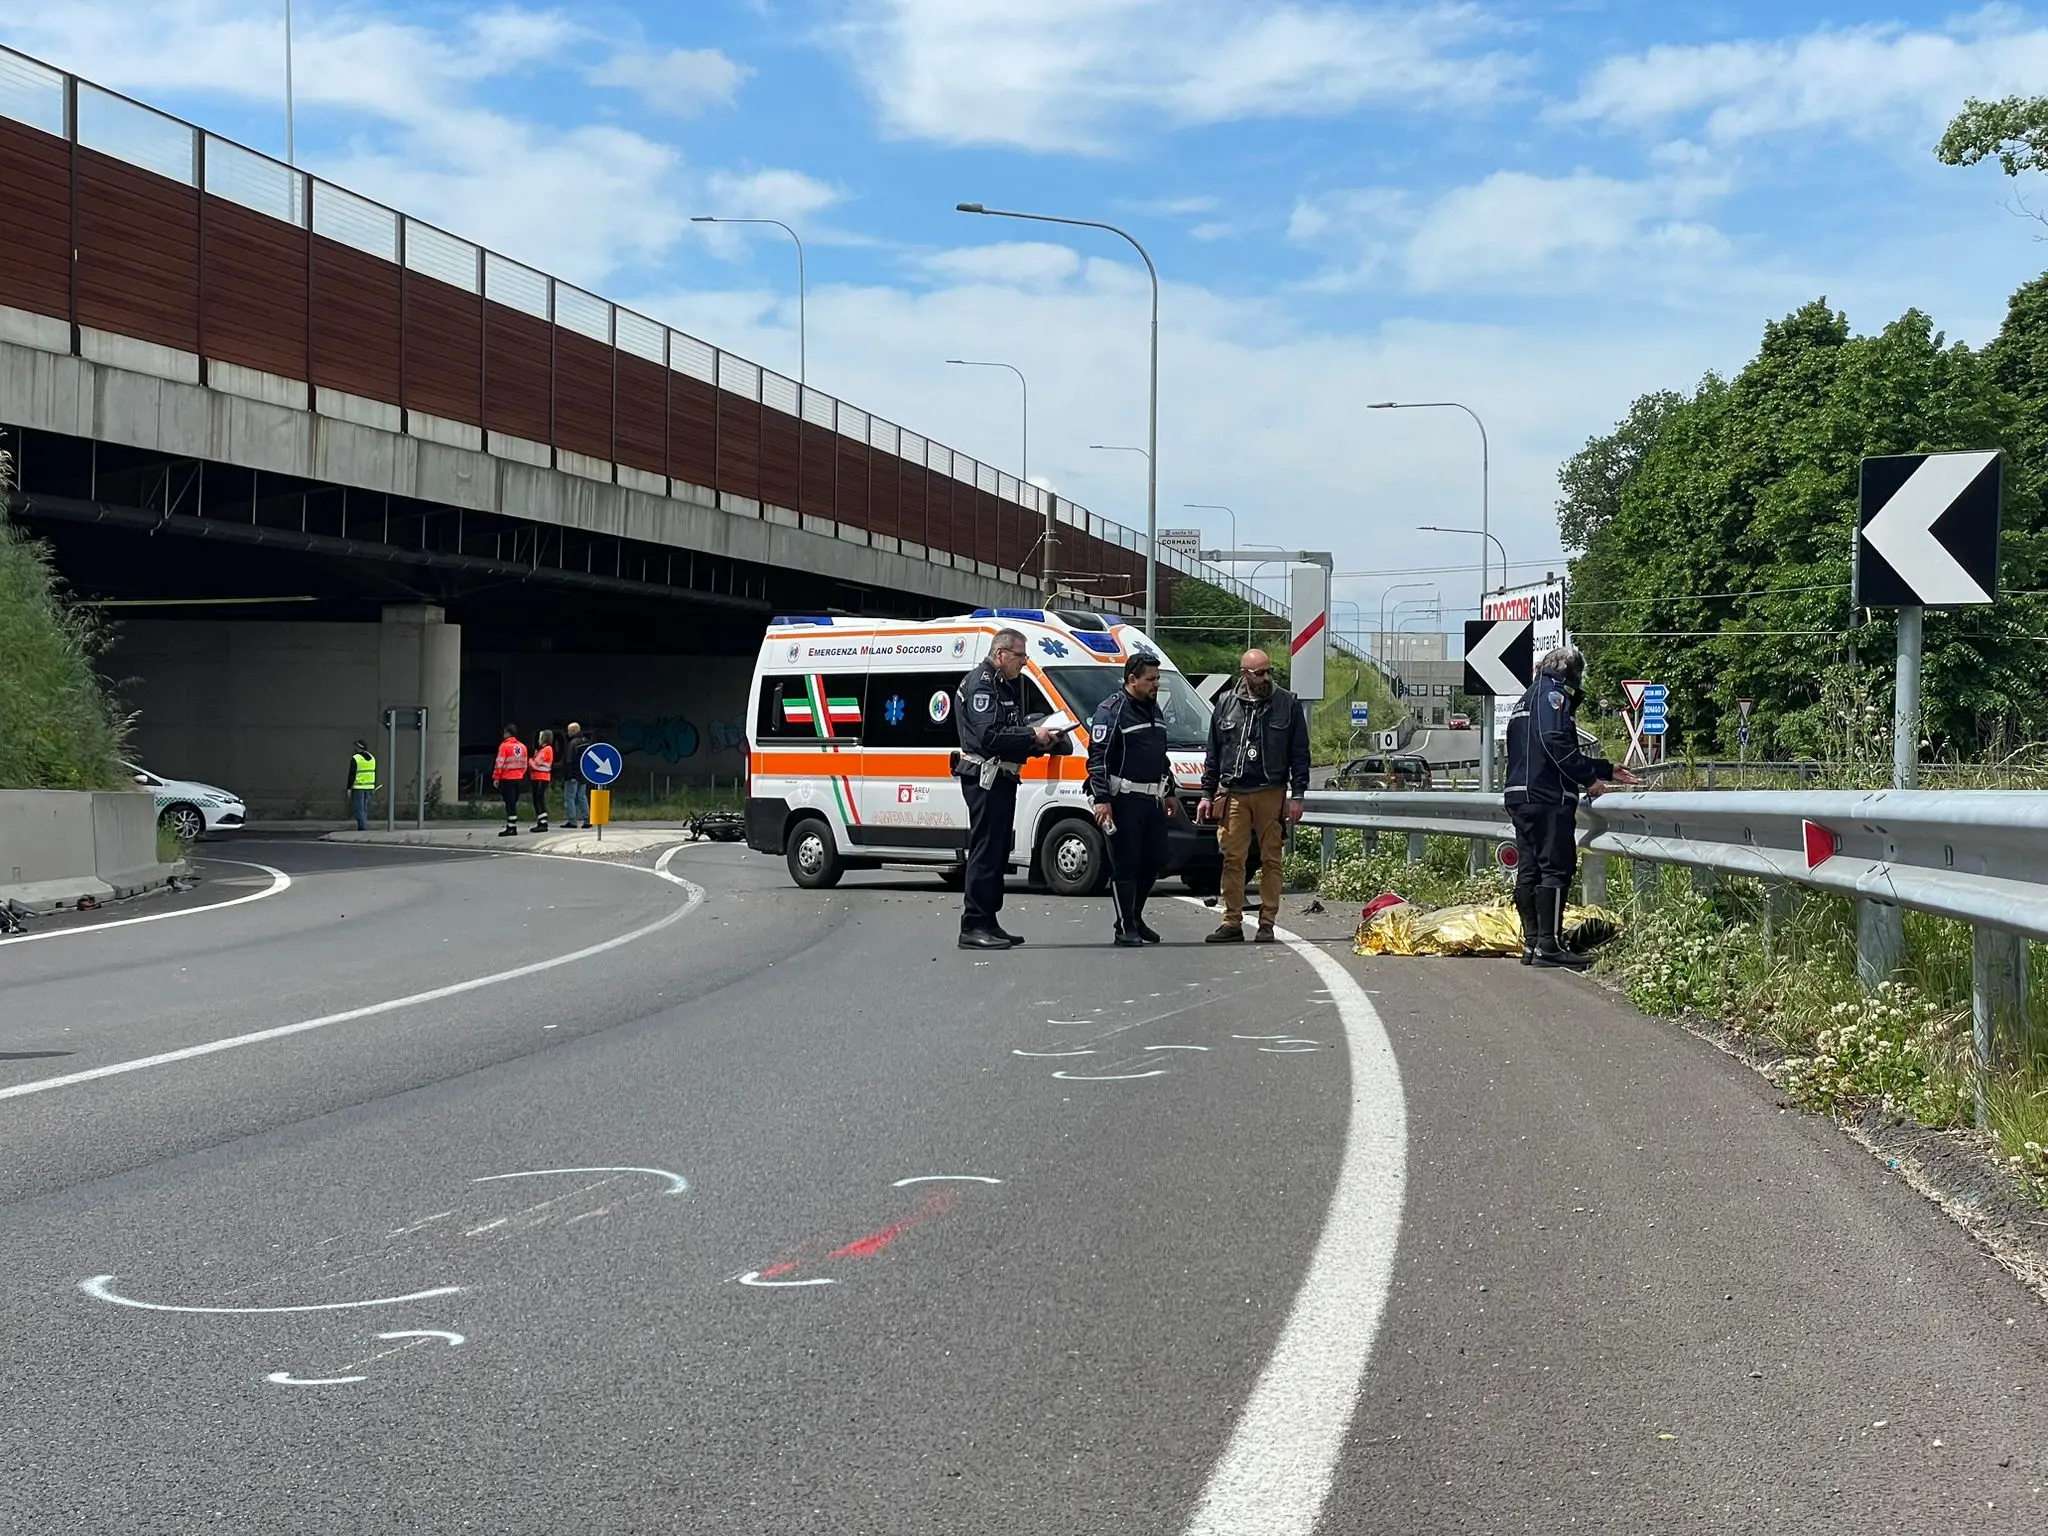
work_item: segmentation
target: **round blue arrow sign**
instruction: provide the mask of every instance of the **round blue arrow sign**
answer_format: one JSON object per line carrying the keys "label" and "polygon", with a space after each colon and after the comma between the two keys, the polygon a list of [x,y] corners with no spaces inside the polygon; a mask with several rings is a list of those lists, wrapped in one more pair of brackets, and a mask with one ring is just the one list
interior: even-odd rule
{"label": "round blue arrow sign", "polygon": [[579,758],[579,769],[586,782],[596,787],[606,787],[616,781],[622,773],[622,756],[616,748],[604,743],[591,743],[584,748]]}

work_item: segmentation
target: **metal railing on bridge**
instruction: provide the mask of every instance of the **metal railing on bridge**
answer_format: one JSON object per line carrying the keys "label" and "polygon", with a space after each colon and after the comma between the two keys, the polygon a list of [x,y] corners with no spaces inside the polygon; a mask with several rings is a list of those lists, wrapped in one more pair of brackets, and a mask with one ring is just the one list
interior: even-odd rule
{"label": "metal railing on bridge", "polygon": [[[1046,512],[1053,509],[1060,580],[1083,600],[1127,607],[1143,587],[1143,535],[969,456],[536,269],[28,56],[0,48],[0,184],[7,188],[7,238],[0,246],[0,337],[663,495],[689,488],[731,512],[791,522],[928,561],[1036,586]],[[1167,592],[1175,572],[1209,582],[1269,613],[1272,601],[1225,571],[1160,547]]]}

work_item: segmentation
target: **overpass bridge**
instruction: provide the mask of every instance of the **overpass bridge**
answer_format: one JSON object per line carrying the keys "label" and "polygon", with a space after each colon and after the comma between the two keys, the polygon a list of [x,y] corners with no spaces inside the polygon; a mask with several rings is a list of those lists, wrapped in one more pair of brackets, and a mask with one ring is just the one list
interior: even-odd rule
{"label": "overpass bridge", "polygon": [[[429,705],[429,775],[452,787],[461,751],[494,741],[498,721],[593,720],[648,743],[644,764],[699,778],[739,768],[733,735],[759,626],[777,610],[923,615],[1040,602],[1050,572],[1062,603],[1129,614],[1143,588],[1143,535],[972,457],[496,252],[27,56],[0,49],[0,183],[8,188],[7,238],[0,245],[0,418],[18,459],[14,511],[52,541],[61,570],[81,592],[126,606],[112,673],[131,677],[140,749],[165,770],[234,783],[258,806],[332,797],[333,766],[386,705]],[[1161,611],[1171,613],[1174,580],[1197,576],[1271,612],[1271,601],[1221,570],[1161,548]]]}

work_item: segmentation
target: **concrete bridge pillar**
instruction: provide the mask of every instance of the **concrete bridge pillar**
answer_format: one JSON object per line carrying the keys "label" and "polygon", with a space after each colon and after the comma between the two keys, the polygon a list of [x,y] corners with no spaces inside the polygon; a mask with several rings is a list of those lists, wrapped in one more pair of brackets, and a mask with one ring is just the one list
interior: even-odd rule
{"label": "concrete bridge pillar", "polygon": [[[429,788],[438,780],[443,801],[458,800],[461,672],[461,627],[447,623],[444,609],[434,605],[390,605],[382,608],[378,649],[378,710],[424,705],[429,711],[425,771]],[[418,743],[402,727],[397,742],[397,760],[386,766],[386,782],[398,786],[401,820],[417,798]],[[387,739],[381,736],[372,746],[381,757],[387,749]]]}

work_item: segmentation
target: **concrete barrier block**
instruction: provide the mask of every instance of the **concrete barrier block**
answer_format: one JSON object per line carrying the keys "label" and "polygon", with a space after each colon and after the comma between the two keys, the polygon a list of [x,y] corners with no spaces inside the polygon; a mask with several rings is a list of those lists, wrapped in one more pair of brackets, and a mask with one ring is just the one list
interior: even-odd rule
{"label": "concrete barrier block", "polygon": [[0,883],[12,886],[91,876],[96,872],[91,794],[36,790],[0,790]]}

